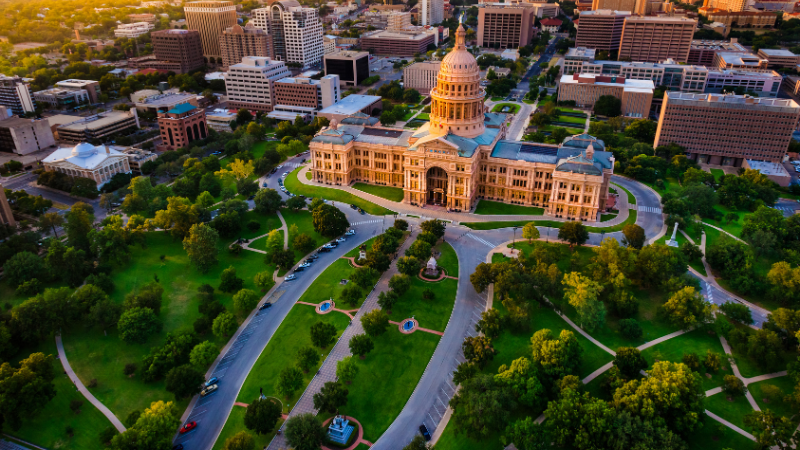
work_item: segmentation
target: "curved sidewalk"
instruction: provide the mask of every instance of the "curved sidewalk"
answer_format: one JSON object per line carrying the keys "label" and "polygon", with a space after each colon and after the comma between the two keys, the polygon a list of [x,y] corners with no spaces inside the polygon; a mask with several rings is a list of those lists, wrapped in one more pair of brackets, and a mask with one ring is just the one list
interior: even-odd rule
{"label": "curved sidewalk", "polygon": [[120,433],[125,432],[126,428],[118,418],[104,405],[91,394],[76,375],[68,362],[63,346],[62,340],[60,334],[55,337],[59,358],[60,360],[65,372],[81,394],[107,418]]}

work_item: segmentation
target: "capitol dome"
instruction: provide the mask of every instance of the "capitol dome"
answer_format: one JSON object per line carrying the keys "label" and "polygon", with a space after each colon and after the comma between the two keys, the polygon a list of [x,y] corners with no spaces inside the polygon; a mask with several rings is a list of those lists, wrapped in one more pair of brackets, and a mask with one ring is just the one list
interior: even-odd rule
{"label": "capitol dome", "polygon": [[73,148],[71,152],[73,156],[82,157],[87,157],[97,152],[96,146],[86,142],[82,143],[78,144]]}

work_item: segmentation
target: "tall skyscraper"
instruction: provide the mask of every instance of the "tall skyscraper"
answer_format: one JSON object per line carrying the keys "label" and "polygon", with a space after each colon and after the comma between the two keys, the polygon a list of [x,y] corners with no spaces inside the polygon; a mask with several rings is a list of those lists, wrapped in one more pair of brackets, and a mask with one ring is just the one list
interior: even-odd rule
{"label": "tall skyscraper", "polygon": [[580,13],[580,25],[577,32],[575,46],[577,48],[586,48],[611,52],[616,52],[619,48],[625,19],[632,14],[627,11],[621,11],[600,9],[602,10],[585,11]]}
{"label": "tall skyscraper", "polygon": [[278,0],[271,2],[267,8],[261,8],[252,11],[252,23],[269,34],[272,39],[275,59],[287,62],[294,62],[306,66],[319,63],[324,55],[323,28],[317,9],[303,7],[295,0]]}
{"label": "tall skyscraper", "polygon": [[478,46],[498,48],[516,48],[530,44],[535,32],[533,28],[535,12],[533,6],[527,3],[511,4],[493,3],[489,4],[481,4],[479,8],[477,38]]}
{"label": "tall skyscraper", "polygon": [[29,84],[21,78],[17,76],[11,77],[0,74],[0,105],[4,106],[16,115],[23,115],[28,112],[33,112],[35,109],[34,102],[31,93]]}
{"label": "tall skyscraper", "polygon": [[697,27],[697,20],[684,17],[644,17],[633,16],[625,18],[618,56],[619,61],[659,62],[670,58],[683,63],[687,61],[694,34]]}
{"label": "tall skyscraper", "polygon": [[196,1],[185,3],[184,9],[189,30],[196,30],[200,32],[203,54],[206,57],[218,58],[222,56],[220,45],[220,37],[226,28],[236,25],[237,21],[236,9],[233,3],[229,1]]}
{"label": "tall skyscraper", "polygon": [[180,69],[180,73],[186,73],[194,70],[203,67],[204,63],[203,58],[203,52],[200,33],[194,30],[169,29],[157,31],[151,33],[151,38],[155,56],[158,60],[174,62],[178,64]]}
{"label": "tall skyscraper", "polygon": [[231,65],[240,63],[243,57],[248,56],[261,56],[274,58],[273,46],[271,37],[264,30],[257,28],[253,23],[249,23],[243,27],[239,25],[235,25],[225,30],[220,37],[220,43],[223,61],[223,69],[227,70]]}
{"label": "tall skyscraper", "polygon": [[418,6],[420,13],[420,21],[419,25],[432,25],[441,23],[444,18],[444,4],[443,0],[421,0]]}

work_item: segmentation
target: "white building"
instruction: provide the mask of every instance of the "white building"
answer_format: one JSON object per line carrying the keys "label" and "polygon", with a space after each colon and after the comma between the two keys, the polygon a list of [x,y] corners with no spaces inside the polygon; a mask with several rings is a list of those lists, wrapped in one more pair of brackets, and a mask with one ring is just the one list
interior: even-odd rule
{"label": "white building", "polygon": [[241,63],[232,65],[225,75],[225,82],[228,99],[228,106],[233,109],[243,108],[252,110],[270,112],[275,104],[274,91],[274,82],[292,75],[283,61],[273,60],[267,57],[248,56],[243,58]]}
{"label": "white building", "polygon": [[316,8],[304,8],[295,0],[280,0],[273,3],[267,8],[254,9],[251,14],[251,22],[258,28],[262,29],[273,37],[276,59],[287,62],[300,63],[304,68],[320,62],[325,53],[325,46],[323,42],[323,26]]}
{"label": "white building", "polygon": [[42,160],[45,170],[61,172],[71,176],[78,176],[94,180],[99,187],[106,183],[117,173],[126,173],[131,171],[127,155],[104,145],[95,146],[84,141],[71,148],[60,148]]}
{"label": "white building", "polygon": [[337,40],[337,36],[333,35],[325,35],[323,38],[324,51],[324,55],[336,52],[337,50],[336,46]]}
{"label": "white building", "polygon": [[121,24],[116,28],[114,32],[116,37],[137,38],[149,32],[154,28],[154,24],[147,22],[135,22],[137,23],[125,24]]}
{"label": "white building", "polygon": [[421,0],[418,5],[420,21],[419,25],[433,25],[441,23],[444,18],[444,0]]}
{"label": "white building", "polygon": [[231,124],[236,118],[237,114],[228,110],[222,108],[218,108],[206,113],[206,123],[208,127],[218,132],[231,132],[232,130]]}
{"label": "white building", "polygon": [[40,103],[45,104],[52,108],[68,107],[67,108],[89,103],[89,95],[87,91],[83,89],[77,90],[70,90],[56,87],[39,91],[33,93],[34,100]]}

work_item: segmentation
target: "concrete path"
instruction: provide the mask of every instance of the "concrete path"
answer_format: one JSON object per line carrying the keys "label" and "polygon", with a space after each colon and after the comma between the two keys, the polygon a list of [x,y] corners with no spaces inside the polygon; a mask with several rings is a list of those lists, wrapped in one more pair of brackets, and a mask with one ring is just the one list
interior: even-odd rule
{"label": "concrete path", "polygon": [[751,434],[743,430],[737,426],[731,423],[709,411],[705,410],[706,415],[715,420],[730,428],[745,437],[755,442],[756,438]]}
{"label": "concrete path", "polygon": [[564,314],[556,310],[556,313],[560,316],[574,329],[590,341],[611,355],[616,356],[616,352],[610,349],[606,346],[598,341],[590,335],[584,330],[578,326],[572,321]]}
{"label": "concrete path", "polygon": [[125,432],[126,428],[119,419],[87,389],[76,375],[68,362],[60,335],[56,335],[55,339],[58,351],[59,359],[67,375],[82,395],[105,416],[120,433]]}
{"label": "concrete path", "polygon": [[681,330],[677,331],[648,342],[636,348],[641,351],[666,341],[673,338],[689,332],[694,330],[694,328],[689,328],[691,329]]}
{"label": "concrete path", "polygon": [[705,222],[702,222],[703,224],[704,225],[722,232],[735,239],[746,244],[747,244],[747,242],[737,237],[725,230],[716,226],[709,224]]}

